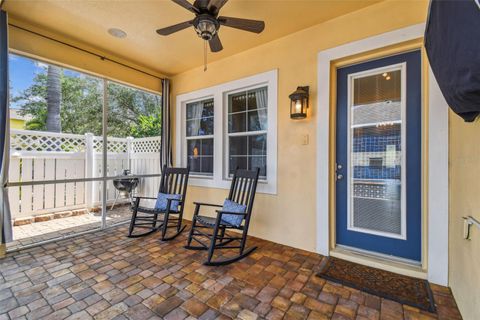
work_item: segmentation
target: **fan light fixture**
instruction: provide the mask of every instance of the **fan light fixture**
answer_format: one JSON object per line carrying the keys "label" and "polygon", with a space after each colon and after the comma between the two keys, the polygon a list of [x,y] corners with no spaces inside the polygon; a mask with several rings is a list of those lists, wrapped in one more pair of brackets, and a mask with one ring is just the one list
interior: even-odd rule
{"label": "fan light fixture", "polygon": [[199,37],[206,41],[210,41],[214,36],[217,32],[218,26],[219,28],[219,23],[214,19],[207,15],[202,15],[194,19],[194,27],[196,32]]}

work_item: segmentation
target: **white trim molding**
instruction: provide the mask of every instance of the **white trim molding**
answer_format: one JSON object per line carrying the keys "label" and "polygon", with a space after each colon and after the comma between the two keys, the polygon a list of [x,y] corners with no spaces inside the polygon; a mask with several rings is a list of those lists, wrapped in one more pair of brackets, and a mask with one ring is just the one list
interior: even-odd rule
{"label": "white trim molding", "polygon": [[268,103],[267,112],[268,116],[267,125],[267,175],[266,180],[260,180],[257,189],[259,193],[277,194],[277,112],[278,72],[276,69],[262,73],[210,87],[182,94],[176,96],[176,166],[186,166],[185,145],[184,147],[185,135],[185,115],[186,104],[192,102],[212,98],[214,99],[214,165],[213,176],[204,177],[198,176],[190,176],[189,180],[189,184],[196,186],[227,189],[230,188],[231,182],[227,175],[225,156],[227,150],[226,135],[226,120],[225,115],[228,109],[228,94],[235,92],[267,86],[268,90],[267,97]]}
{"label": "white trim molding", "polygon": [[[428,132],[426,137],[428,154],[427,199],[428,212],[427,217],[427,277],[429,281],[442,285],[448,285],[448,140],[448,106],[441,93],[434,76],[430,70],[428,82],[428,121]],[[332,61],[365,52],[423,37],[426,24],[422,23],[335,47],[318,53],[318,106],[317,129],[317,220],[316,251],[326,256],[330,255],[330,173],[329,157],[330,149],[330,69]]]}

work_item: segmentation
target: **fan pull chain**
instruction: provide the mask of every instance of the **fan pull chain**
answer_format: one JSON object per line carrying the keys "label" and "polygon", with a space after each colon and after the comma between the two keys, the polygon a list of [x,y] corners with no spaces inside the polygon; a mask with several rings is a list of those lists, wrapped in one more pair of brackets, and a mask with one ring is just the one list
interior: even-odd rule
{"label": "fan pull chain", "polygon": [[205,39],[204,44],[204,72],[207,71],[207,42]]}

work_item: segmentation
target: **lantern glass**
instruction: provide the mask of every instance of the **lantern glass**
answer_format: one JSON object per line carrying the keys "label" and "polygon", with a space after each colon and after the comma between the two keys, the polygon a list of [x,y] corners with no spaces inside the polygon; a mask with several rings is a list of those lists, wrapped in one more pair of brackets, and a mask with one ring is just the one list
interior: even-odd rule
{"label": "lantern glass", "polygon": [[290,114],[292,119],[303,119],[307,117],[308,99],[308,87],[298,87],[296,91],[290,95],[291,104],[290,107]]}

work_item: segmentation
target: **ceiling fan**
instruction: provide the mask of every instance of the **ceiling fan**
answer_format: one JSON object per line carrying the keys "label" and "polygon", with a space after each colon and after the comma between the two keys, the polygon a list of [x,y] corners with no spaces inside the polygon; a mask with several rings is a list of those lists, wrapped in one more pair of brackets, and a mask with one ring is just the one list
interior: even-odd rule
{"label": "ceiling fan", "polygon": [[226,4],[228,0],[195,0],[193,5],[186,0],[172,0],[172,1],[195,14],[195,19],[164,28],[156,30],[159,35],[166,36],[187,28],[193,26],[199,37],[208,42],[212,52],[220,52],[223,48],[218,33],[220,26],[225,26],[255,33],[260,33],[264,30],[265,24],[263,21],[245,19],[221,16],[219,16],[220,9]]}

